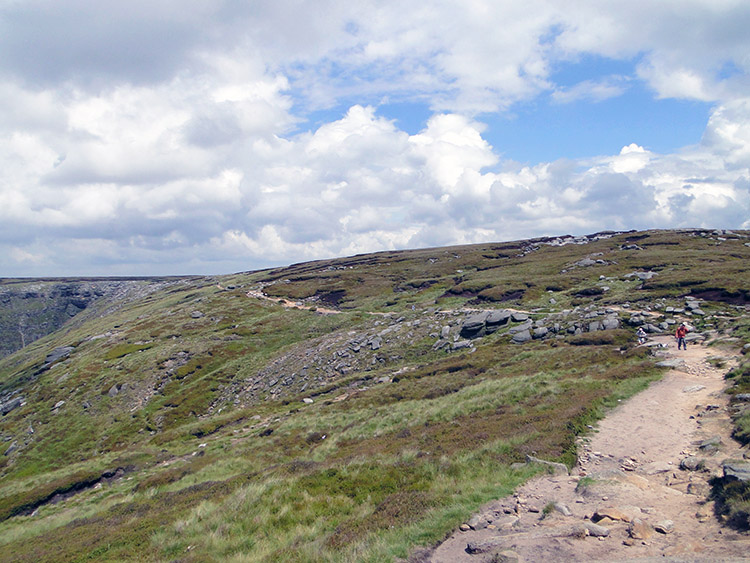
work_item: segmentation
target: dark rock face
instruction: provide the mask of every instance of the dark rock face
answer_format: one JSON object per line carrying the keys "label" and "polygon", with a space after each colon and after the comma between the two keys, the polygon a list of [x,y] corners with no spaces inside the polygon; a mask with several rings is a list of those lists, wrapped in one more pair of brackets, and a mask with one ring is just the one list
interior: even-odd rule
{"label": "dark rock face", "polygon": [[1,404],[0,405],[0,414],[5,415],[15,409],[23,405],[24,401],[23,397],[15,397]]}
{"label": "dark rock face", "polygon": [[48,354],[45,359],[45,363],[49,365],[53,363],[70,355],[70,354],[75,348],[71,346],[63,346],[65,347],[60,347],[53,350]]}
{"label": "dark rock face", "polygon": [[114,297],[118,299],[127,299],[129,295],[136,296],[157,287],[164,287],[162,280],[123,280],[104,279],[100,280],[23,282],[19,280],[3,280],[0,284],[0,359],[57,330],[72,319],[103,299]]}

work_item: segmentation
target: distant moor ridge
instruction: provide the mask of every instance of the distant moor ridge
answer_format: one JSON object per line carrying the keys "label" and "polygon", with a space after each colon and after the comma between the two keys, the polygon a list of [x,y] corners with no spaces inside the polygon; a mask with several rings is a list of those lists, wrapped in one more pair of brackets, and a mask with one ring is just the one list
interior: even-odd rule
{"label": "distant moor ridge", "polygon": [[0,548],[9,561],[104,560],[203,561],[209,560],[296,561],[393,560],[406,557],[419,546],[434,545],[482,503],[512,490],[539,469],[514,465],[530,456],[572,466],[576,461],[576,438],[611,405],[641,389],[661,374],[657,349],[635,346],[638,326],[650,334],[671,334],[679,322],[691,325],[690,342],[742,348],[750,339],[749,231],[687,230],[616,232],[370,254],[223,276],[121,279],[3,279],[0,285]]}

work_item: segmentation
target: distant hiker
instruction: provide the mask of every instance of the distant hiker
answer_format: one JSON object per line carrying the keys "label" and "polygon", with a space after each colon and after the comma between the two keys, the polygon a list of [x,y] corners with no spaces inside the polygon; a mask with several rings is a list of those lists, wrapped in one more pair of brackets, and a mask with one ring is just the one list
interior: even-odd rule
{"label": "distant hiker", "polygon": [[685,323],[682,323],[677,329],[675,335],[678,345],[678,351],[682,346],[682,349],[686,350],[686,342],[685,338],[688,332],[688,329]]}
{"label": "distant hiker", "polygon": [[636,334],[638,338],[638,344],[640,345],[645,343],[647,334],[646,333],[642,327],[639,327],[636,333]]}

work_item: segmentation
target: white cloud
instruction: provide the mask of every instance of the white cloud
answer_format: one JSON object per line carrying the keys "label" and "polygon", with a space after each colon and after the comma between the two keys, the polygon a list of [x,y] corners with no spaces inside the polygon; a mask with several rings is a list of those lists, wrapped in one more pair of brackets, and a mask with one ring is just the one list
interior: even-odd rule
{"label": "white cloud", "polygon": [[583,100],[598,102],[619,96],[623,94],[626,88],[626,80],[622,77],[612,76],[614,77],[607,77],[601,80],[586,80],[581,82],[570,88],[562,88],[555,90],[552,94],[553,101],[562,104]]}
{"label": "white cloud", "polygon": [[[572,8],[550,0],[411,3],[329,0],[313,3],[281,1],[249,6],[201,1],[121,4],[32,0],[3,6],[0,17],[0,267],[8,273],[178,273],[187,271],[223,271],[390,248],[451,244],[615,228],[686,226],[746,226],[750,215],[750,34],[750,6],[741,1],[577,2]],[[653,152],[639,139],[625,139],[619,154],[522,166],[503,161],[487,139],[484,112],[503,111],[546,94],[561,104],[625,96],[640,80],[658,96],[716,103],[701,142],[670,155]],[[632,75],[583,76],[572,87],[553,83],[557,63],[583,61],[588,57],[637,63]],[[377,113],[377,104],[384,100],[425,102],[434,112],[420,132],[410,134]],[[350,109],[338,119],[307,113],[344,104]]]}

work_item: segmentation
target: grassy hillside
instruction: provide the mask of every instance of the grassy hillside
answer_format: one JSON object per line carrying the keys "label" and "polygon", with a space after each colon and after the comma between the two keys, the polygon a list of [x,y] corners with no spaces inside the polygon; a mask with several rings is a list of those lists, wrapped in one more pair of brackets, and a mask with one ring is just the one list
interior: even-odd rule
{"label": "grassy hillside", "polygon": [[[508,492],[540,468],[522,463],[528,455],[573,464],[575,438],[609,407],[660,375],[646,349],[633,347],[636,324],[667,331],[676,320],[687,319],[710,339],[736,337],[739,347],[747,341],[747,327],[749,233],[652,231],[380,253],[218,277],[136,281],[138,292],[102,297],[97,306],[0,361],[0,550],[7,561],[137,560],[142,561],[385,561],[406,557],[415,546],[435,543],[485,501]],[[505,320],[492,325],[486,314],[505,310]]]}

